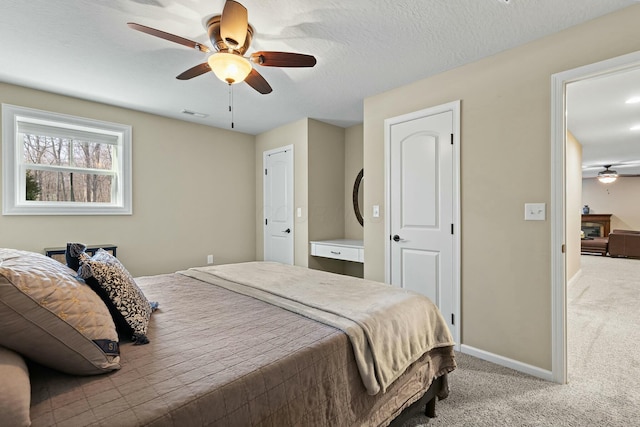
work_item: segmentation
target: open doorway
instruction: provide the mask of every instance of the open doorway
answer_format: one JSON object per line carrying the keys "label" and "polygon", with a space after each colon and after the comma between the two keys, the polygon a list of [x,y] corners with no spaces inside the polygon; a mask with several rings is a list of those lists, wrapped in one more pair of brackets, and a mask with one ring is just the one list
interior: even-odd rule
{"label": "open doorway", "polygon": [[[631,54],[560,73],[552,76],[552,207],[551,215],[552,235],[552,330],[553,348],[552,370],[554,382],[566,383],[568,378],[567,348],[567,283],[570,275],[575,273],[576,251],[580,250],[579,242],[575,241],[576,223],[580,221],[582,200],[582,170],[576,171],[575,158],[576,152],[571,146],[572,139],[579,141],[580,136],[573,135],[567,125],[571,113],[571,104],[576,108],[575,113],[583,106],[585,101],[568,96],[572,84],[575,88],[596,86],[607,79],[620,80],[625,73],[640,72],[640,52]],[[585,154],[585,160],[594,163],[593,171],[585,171],[585,174],[598,172],[597,163],[613,162],[616,157],[620,157],[613,148],[602,145],[598,147],[589,147]],[[592,129],[578,131],[587,142],[596,131]],[[576,198],[575,182],[580,179],[580,195]],[[613,108],[602,101],[601,111]],[[579,263],[579,251],[577,257]],[[582,157],[582,153],[577,154]]]}

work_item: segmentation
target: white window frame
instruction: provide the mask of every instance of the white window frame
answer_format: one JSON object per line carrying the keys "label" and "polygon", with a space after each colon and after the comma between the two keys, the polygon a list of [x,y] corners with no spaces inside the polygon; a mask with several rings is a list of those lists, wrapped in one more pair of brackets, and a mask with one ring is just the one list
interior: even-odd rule
{"label": "white window frame", "polygon": [[[131,126],[39,110],[2,103],[2,215],[132,215],[132,171]],[[117,141],[113,146],[113,189],[112,203],[80,202],[59,202],[26,200],[23,152],[24,143],[19,130],[19,124],[34,126],[52,126],[66,130],[75,135],[90,134],[98,137]]]}

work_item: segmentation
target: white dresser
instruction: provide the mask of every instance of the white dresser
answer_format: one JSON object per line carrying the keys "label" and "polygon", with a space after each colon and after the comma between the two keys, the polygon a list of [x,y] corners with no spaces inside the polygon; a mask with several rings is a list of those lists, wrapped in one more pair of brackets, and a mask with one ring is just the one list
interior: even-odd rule
{"label": "white dresser", "polygon": [[310,241],[311,251],[311,255],[314,256],[336,259],[355,262],[364,263],[364,248],[362,240],[338,239],[334,240]]}

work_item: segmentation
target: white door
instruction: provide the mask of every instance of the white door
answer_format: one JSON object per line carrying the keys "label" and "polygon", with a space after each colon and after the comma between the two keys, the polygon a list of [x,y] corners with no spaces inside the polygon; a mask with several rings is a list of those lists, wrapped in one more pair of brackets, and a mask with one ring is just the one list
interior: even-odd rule
{"label": "white door", "polygon": [[292,265],[294,261],[293,198],[293,146],[289,146],[269,151],[263,153],[264,177],[264,261],[274,261]]}
{"label": "white door", "polygon": [[388,211],[390,266],[389,276],[391,284],[426,295],[438,306],[449,325],[454,338],[458,344],[456,321],[457,313],[457,272],[458,266],[456,250],[457,192],[453,186],[457,186],[454,143],[454,114],[451,109],[444,111],[435,109],[435,112],[425,111],[387,121],[389,182]]}

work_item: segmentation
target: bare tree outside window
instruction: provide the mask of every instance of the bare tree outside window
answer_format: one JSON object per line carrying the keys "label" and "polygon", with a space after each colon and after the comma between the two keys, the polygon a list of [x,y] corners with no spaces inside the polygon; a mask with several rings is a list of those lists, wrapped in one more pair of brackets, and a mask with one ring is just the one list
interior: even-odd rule
{"label": "bare tree outside window", "polygon": [[41,135],[25,134],[23,138],[24,150],[24,160],[28,174],[32,177],[39,189],[33,200],[39,201],[111,203],[113,179],[112,171],[113,153],[113,145],[101,143]]}

